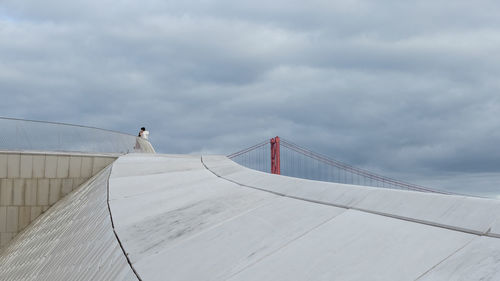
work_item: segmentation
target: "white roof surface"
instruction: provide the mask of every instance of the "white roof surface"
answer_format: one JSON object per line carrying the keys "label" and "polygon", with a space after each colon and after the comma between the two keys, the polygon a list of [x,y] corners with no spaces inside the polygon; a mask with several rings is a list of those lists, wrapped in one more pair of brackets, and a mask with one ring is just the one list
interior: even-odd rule
{"label": "white roof surface", "polygon": [[109,183],[111,212],[114,220],[116,232],[136,271],[143,281],[164,280],[365,280],[500,280],[500,246],[499,233],[500,201],[484,199],[373,188],[318,182],[273,175],[246,169],[221,156],[204,157],[180,155],[139,155],[131,154],[120,158],[114,164]]}
{"label": "white roof surface", "polygon": [[385,281],[430,280],[500,281],[500,201],[487,199],[382,189],[312,181],[268,174],[244,168],[222,156],[160,155],[130,154],[121,157],[110,167],[61,200],[31,224],[0,252],[0,280],[101,280],[105,281],[134,280],[151,281],[243,280],[274,281],[313,280],[381,280]]}

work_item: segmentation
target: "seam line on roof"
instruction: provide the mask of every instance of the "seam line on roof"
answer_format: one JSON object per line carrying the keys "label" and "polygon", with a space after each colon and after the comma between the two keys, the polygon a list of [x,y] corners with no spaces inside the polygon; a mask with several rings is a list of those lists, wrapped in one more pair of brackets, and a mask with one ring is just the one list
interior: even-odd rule
{"label": "seam line on roof", "polygon": [[417,281],[426,275],[431,272],[441,264],[448,260],[448,259],[452,257],[474,241],[474,240],[479,238],[475,237],[457,249],[457,250],[453,252],[438,263],[433,266],[429,269],[416,278],[414,281]]}
{"label": "seam line on roof", "polygon": [[315,230],[328,223],[347,211],[348,210],[346,210],[342,212],[334,215],[328,219],[311,228],[300,235],[292,239],[273,251],[263,256],[257,260],[250,264],[249,264],[240,270],[232,274],[223,280],[225,280],[226,281],[246,270],[251,267],[259,263],[263,260],[277,253],[291,244],[300,239],[308,235]]}
{"label": "seam line on roof", "polygon": [[409,222],[417,223],[430,226],[437,227],[449,230],[454,231],[480,236],[490,237],[495,238],[500,238],[494,235],[493,235],[487,231],[485,232],[468,229],[446,225],[433,222],[406,217],[393,214],[386,213],[369,210],[345,205],[311,199],[303,198],[273,191],[258,187],[252,186],[237,182],[233,180],[224,177],[218,174],[213,171],[205,164],[203,160],[203,156],[201,156],[201,161],[204,167],[213,174],[218,177],[236,184],[240,186],[258,190],[298,200],[306,201],[314,203],[358,211],[392,218],[401,220]]}
{"label": "seam line on roof", "polygon": [[114,162],[110,164],[111,166],[109,176],[106,182],[106,201],[110,218],[113,232],[116,239],[123,253],[123,254],[127,261],[131,269],[139,281],[143,281],[134,267],[128,255],[125,250],[121,241],[117,233],[115,228],[112,214],[109,202],[109,180],[111,175]]}

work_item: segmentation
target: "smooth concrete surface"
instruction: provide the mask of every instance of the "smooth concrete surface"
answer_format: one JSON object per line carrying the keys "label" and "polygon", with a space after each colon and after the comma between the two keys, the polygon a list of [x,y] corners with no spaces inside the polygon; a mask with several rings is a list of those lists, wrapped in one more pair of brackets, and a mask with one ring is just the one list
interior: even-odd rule
{"label": "smooth concrete surface", "polygon": [[[408,280],[500,280],[500,239],[492,235],[498,231],[499,214],[495,200],[341,185],[291,178],[251,171],[221,156],[163,155],[129,154],[121,157],[88,183],[71,192],[38,218],[0,251],[0,280],[141,280],[146,281],[163,280],[187,281],[200,280],[270,280],[274,281],[317,280],[403,281]],[[7,208],[0,212],[1,217],[20,210]]]}
{"label": "smooth concrete surface", "polygon": [[55,203],[76,188],[114,161],[119,155],[111,154],[55,153],[19,151],[0,151],[0,248],[4,246],[22,230]]}
{"label": "smooth concrete surface", "polygon": [[273,192],[278,192],[286,196],[315,201],[336,206],[355,209],[424,223],[472,233],[492,235],[498,232],[498,220],[500,216],[500,200],[478,198],[411,191],[378,188],[312,181],[268,174],[253,170],[237,165],[232,161],[222,156],[206,156],[202,158],[205,166],[216,175],[239,184]]}
{"label": "smooth concrete surface", "polygon": [[[163,251],[178,242],[184,240],[225,221],[229,220],[264,204],[276,197],[270,194],[248,189],[236,189],[228,182],[215,177],[201,165],[199,157],[173,158],[166,156],[155,155],[154,157],[141,155],[128,155],[119,158],[113,166],[113,171],[110,180],[110,205],[115,223],[115,228],[124,246],[130,253],[130,259],[135,262],[147,256]],[[151,161],[153,173],[146,176],[137,175],[137,171],[142,171],[148,167]]]}
{"label": "smooth concrete surface", "polygon": [[249,211],[234,219],[228,221],[215,228],[202,232],[198,235],[174,244],[169,248],[156,254],[145,257],[138,262],[137,266],[141,268],[144,280],[159,280],[155,275],[158,267],[162,267],[168,274],[168,280],[225,280],[276,251],[287,246],[291,242],[305,235],[313,229],[331,220],[346,210],[335,208],[331,208],[315,204],[300,202],[284,198],[277,198],[264,205]]}
{"label": "smooth concrete surface", "polygon": [[325,183],[267,174],[244,168],[222,156],[193,156],[171,155],[132,155],[121,156],[114,164],[109,183],[110,193],[110,206],[117,234],[141,280],[388,280],[498,280],[500,240],[489,236],[500,215],[498,201],[493,200]]}
{"label": "smooth concrete surface", "polygon": [[500,239],[487,237],[477,237],[454,255],[438,265],[418,280],[425,281],[459,280],[463,281],[478,280],[500,280]]}
{"label": "smooth concrete surface", "polygon": [[23,281],[48,280],[52,281],[85,280],[108,281],[112,280],[123,281],[129,281],[138,280],[131,268],[114,234],[107,204],[107,184],[110,171],[109,167],[83,185],[60,200],[46,212],[38,218],[0,251],[0,281]]}
{"label": "smooth concrete surface", "polygon": [[368,280],[372,281],[403,280],[414,280],[418,277],[472,240],[474,236],[467,234],[437,228],[350,210],[332,220],[293,243],[270,256],[264,261],[257,263],[236,275],[232,276],[229,280],[332,280]]}
{"label": "smooth concrete surface", "polygon": [[492,226],[489,233],[490,236],[500,238],[500,219],[497,219],[497,220]]}

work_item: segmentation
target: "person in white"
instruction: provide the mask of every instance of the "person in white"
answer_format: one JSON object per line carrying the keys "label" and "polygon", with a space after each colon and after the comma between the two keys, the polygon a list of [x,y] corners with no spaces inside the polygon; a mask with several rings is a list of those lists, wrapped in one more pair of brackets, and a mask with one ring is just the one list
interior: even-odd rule
{"label": "person in white", "polygon": [[142,127],[140,131],[138,136],[147,140],[149,136],[149,131],[147,131],[145,127]]}

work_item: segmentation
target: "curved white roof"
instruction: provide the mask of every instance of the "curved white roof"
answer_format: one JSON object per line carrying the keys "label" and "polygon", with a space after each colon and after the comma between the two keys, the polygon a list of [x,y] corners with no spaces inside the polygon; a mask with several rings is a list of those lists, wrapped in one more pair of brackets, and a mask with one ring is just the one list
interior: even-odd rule
{"label": "curved white roof", "polygon": [[273,280],[385,280],[500,280],[500,201],[487,199],[393,190],[320,182],[267,174],[242,167],[222,156],[157,155],[130,154],[121,157],[109,168],[58,203],[27,228],[0,253],[0,280],[7,280],[177,280]]}
{"label": "curved white roof", "polygon": [[500,215],[500,202],[495,200],[373,188],[311,181],[268,174],[244,168],[222,156],[160,156],[128,155],[119,159],[114,165],[110,181],[110,203],[117,233],[135,268],[143,280],[393,280],[500,280],[500,246],[498,222]]}

